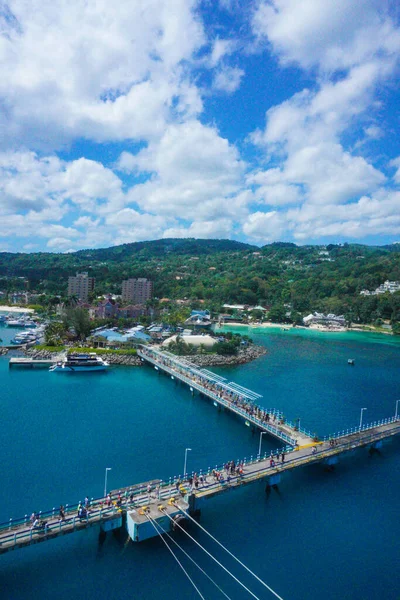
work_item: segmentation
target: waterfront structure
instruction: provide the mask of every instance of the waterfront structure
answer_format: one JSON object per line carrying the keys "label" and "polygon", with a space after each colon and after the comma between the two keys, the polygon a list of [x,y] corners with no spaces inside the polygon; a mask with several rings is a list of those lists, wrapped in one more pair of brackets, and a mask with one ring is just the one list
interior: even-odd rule
{"label": "waterfront structure", "polygon": [[76,296],[80,302],[87,303],[89,295],[94,289],[95,285],[95,278],[89,277],[88,272],[83,272],[81,273],[76,273],[76,276],[72,276],[68,278],[68,297]]}
{"label": "waterfront structure", "polygon": [[345,317],[342,315],[338,316],[332,313],[326,315],[322,313],[315,312],[303,318],[304,325],[308,326],[314,324],[318,324],[330,327],[345,327],[346,323]]}
{"label": "waterfront structure", "polygon": [[117,302],[109,297],[100,301],[95,311],[95,313],[98,318],[115,318],[119,316],[119,306]]}
{"label": "waterfront structure", "polygon": [[316,463],[322,464],[325,468],[332,469],[341,456],[362,447],[369,447],[371,452],[381,449],[384,440],[400,434],[400,421],[398,416],[362,427],[344,431],[327,439],[317,445],[310,444],[294,449],[282,448],[273,455],[260,455],[239,461],[232,473],[232,464],[227,472],[226,465],[218,465],[212,470],[200,471],[196,486],[193,474],[163,481],[158,479],[112,491],[107,496],[91,500],[87,509],[78,504],[61,507],[62,515],[54,509],[39,513],[34,522],[30,522],[28,516],[0,523],[0,554],[48,540],[94,526],[100,526],[103,535],[109,531],[122,528],[124,524],[132,541],[137,542],[159,535],[157,528],[149,526],[152,521],[167,533],[174,530],[183,519],[189,519],[201,509],[204,501],[220,494],[240,489],[245,485],[262,481],[266,483],[266,491],[280,483],[283,474],[297,468]]}
{"label": "waterfront structure", "polygon": [[387,280],[373,291],[365,289],[360,291],[360,295],[368,296],[371,295],[378,295],[383,294],[388,292],[391,293],[400,292],[400,283],[397,281],[391,281]]}
{"label": "waterfront structure", "polygon": [[122,281],[122,301],[131,303],[136,304],[144,304],[152,298],[153,290],[153,282],[145,278],[133,278]]}

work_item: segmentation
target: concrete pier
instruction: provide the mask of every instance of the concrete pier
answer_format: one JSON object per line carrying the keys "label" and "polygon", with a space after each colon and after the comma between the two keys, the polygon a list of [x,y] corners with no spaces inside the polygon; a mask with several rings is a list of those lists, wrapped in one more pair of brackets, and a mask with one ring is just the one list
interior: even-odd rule
{"label": "concrete pier", "polygon": [[391,418],[379,425],[373,426],[365,430],[336,438],[337,443],[333,446],[329,440],[319,444],[316,451],[314,447],[299,448],[285,453],[284,461],[273,459],[265,454],[261,459],[243,460],[242,474],[230,476],[224,470],[223,464],[218,470],[223,476],[216,479],[210,471],[203,471],[206,480],[197,487],[190,487],[188,481],[180,482],[172,479],[168,481],[154,480],[113,491],[110,500],[100,498],[92,500],[84,517],[78,517],[78,505],[66,507],[64,519],[60,519],[57,509],[46,511],[40,514],[41,521],[47,524],[41,529],[32,528],[27,516],[0,524],[0,554],[97,525],[105,531],[123,527],[125,521],[128,533],[133,541],[141,541],[158,535],[150,520],[166,525],[166,513],[173,517],[182,512],[193,512],[202,506],[203,501],[212,499],[216,495],[233,491],[249,484],[264,481],[270,486],[279,483],[283,475],[293,469],[316,463],[333,465],[339,456],[362,447],[379,447],[383,440],[388,439],[400,433],[400,419]]}

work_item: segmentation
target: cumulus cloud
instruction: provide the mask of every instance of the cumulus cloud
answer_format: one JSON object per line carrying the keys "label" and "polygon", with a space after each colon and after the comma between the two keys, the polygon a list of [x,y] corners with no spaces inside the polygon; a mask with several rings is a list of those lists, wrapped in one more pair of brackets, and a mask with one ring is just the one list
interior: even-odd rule
{"label": "cumulus cloud", "polygon": [[400,49],[400,34],[394,25],[381,0],[323,0],[301,0],[260,0],[253,16],[253,31],[260,40],[266,39],[283,64],[296,63],[305,68],[310,68],[316,66],[324,71],[334,71],[351,68],[370,60],[378,51],[382,55],[392,55]]}
{"label": "cumulus cloud", "polygon": [[59,0],[44,4],[38,0],[14,0],[10,6],[8,18],[3,20],[0,53],[2,76],[0,83],[0,99],[3,107],[1,125],[3,132],[3,142],[12,145],[19,141],[40,146],[57,147],[75,137],[85,137],[101,141],[115,139],[141,139],[160,134],[169,118],[178,110],[182,116],[196,114],[201,108],[200,96],[183,66],[206,41],[201,21],[195,15],[196,0],[174,0],[168,3],[163,0],[152,0],[129,2],[101,0],[97,2],[78,0],[69,3]]}
{"label": "cumulus cloud", "polygon": [[231,93],[235,92],[240,86],[241,80],[244,75],[244,71],[242,69],[234,67],[224,66],[217,71],[213,81],[213,85],[214,89]]}
{"label": "cumulus cloud", "polygon": [[132,187],[127,194],[130,202],[136,203],[142,210],[160,215],[188,219],[219,217],[225,209],[225,199],[235,196],[240,190],[245,166],[236,148],[218,134],[216,128],[204,126],[199,121],[192,121],[179,125],[172,125],[167,128],[164,135],[159,142],[150,145],[134,156],[121,155],[121,167],[148,173],[150,177],[145,183]]}

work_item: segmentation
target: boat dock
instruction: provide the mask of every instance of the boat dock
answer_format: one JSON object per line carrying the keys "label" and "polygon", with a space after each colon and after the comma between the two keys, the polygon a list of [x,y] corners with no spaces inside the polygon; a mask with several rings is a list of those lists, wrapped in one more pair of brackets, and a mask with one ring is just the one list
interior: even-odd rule
{"label": "boat dock", "polygon": [[125,526],[132,541],[139,542],[158,535],[151,525],[151,521],[161,525],[167,532],[173,530],[174,519],[183,519],[199,510],[205,501],[219,494],[233,491],[251,483],[264,482],[267,489],[280,483],[282,475],[294,469],[316,463],[320,463],[329,469],[338,462],[340,456],[362,447],[373,449],[379,449],[384,441],[400,433],[400,418],[393,417],[376,424],[367,425],[362,430],[337,436],[321,442],[312,447],[304,447],[285,452],[283,460],[265,454],[238,462],[241,472],[230,475],[222,465],[199,472],[200,482],[199,486],[194,486],[192,479],[175,477],[165,481],[158,479],[113,491],[105,498],[91,499],[84,515],[79,514],[79,505],[66,505],[63,519],[56,508],[37,514],[42,524],[42,528],[33,528],[28,515],[0,524],[0,554],[98,525],[103,533]]}
{"label": "boat dock", "polygon": [[[189,476],[185,473],[165,480],[156,479],[115,490],[105,497],[87,499],[86,505],[66,505],[61,512],[55,508],[39,513],[31,518],[27,515],[0,524],[0,554],[97,525],[104,536],[110,530],[125,528],[131,540],[137,542],[159,535],[158,525],[166,532],[173,531],[177,523],[200,511],[204,502],[222,493],[230,492],[252,483],[263,482],[267,491],[273,486],[277,486],[286,472],[312,464],[319,463],[331,470],[342,455],[366,446],[372,453],[382,447],[383,442],[400,433],[400,417],[397,413],[394,417],[348,429],[319,439],[316,435],[299,428],[299,423],[288,422],[281,412],[275,409],[266,409],[255,404],[262,396],[205,369],[201,369],[186,360],[166,352],[147,347],[138,350],[139,356],[156,370],[188,386],[191,393],[197,392],[212,401],[216,408],[227,410],[244,420],[244,424],[260,430],[260,442],[258,455],[202,470]],[[261,453],[261,436],[265,432],[279,441],[281,445],[273,454]],[[24,364],[36,363],[49,364],[46,360],[16,359]]]}
{"label": "boat dock", "polygon": [[308,445],[314,441],[316,435],[311,432],[299,428],[298,423],[293,423],[287,420],[280,411],[274,408],[266,409],[255,404],[260,399],[261,395],[227,380],[210,371],[198,367],[187,360],[168,352],[149,347],[143,347],[137,351],[141,359],[153,365],[156,370],[169,374],[171,378],[178,380],[188,385],[191,392],[197,391],[202,395],[211,399],[216,406],[229,411],[244,419],[246,424],[265,432],[291,447]]}
{"label": "boat dock", "polygon": [[20,367],[31,368],[37,367],[48,368],[53,365],[57,361],[54,359],[34,359],[27,357],[12,357],[9,361],[9,368],[16,367],[16,366]]}

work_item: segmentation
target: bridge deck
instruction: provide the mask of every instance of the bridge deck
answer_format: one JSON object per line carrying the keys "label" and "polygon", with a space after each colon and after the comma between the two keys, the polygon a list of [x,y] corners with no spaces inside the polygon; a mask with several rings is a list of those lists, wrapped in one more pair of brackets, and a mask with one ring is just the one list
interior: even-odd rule
{"label": "bridge deck", "polygon": [[[210,472],[204,474],[207,480],[197,488],[190,489],[187,482],[154,480],[111,492],[112,506],[107,506],[106,499],[102,498],[91,501],[87,517],[79,519],[76,505],[71,506],[62,522],[54,510],[42,513],[42,518],[47,521],[46,531],[38,531],[31,528],[27,517],[6,523],[0,524],[0,554],[19,548],[44,541],[120,518],[124,512],[134,510],[146,505],[156,505],[160,502],[181,494],[187,494],[195,499],[208,498],[275,475],[313,463],[320,462],[367,445],[371,445],[400,433],[400,419],[389,422],[370,429],[338,438],[337,445],[332,446],[329,442],[318,443],[317,451],[313,454],[313,448],[305,447],[288,452],[283,463],[279,462],[272,466],[269,455],[252,461],[243,461],[243,474],[231,476],[229,482],[225,472],[223,481],[214,479]],[[147,485],[151,486],[151,493],[147,492]],[[120,495],[121,502],[118,506],[118,495]],[[219,470],[224,473],[222,465]]]}
{"label": "bridge deck", "polygon": [[215,403],[244,418],[246,422],[269,434],[292,447],[299,445],[308,445],[313,442],[313,435],[304,431],[300,431],[292,424],[283,420],[281,413],[275,409],[265,409],[255,404],[254,400],[262,396],[233,383],[226,383],[224,379],[208,371],[200,369],[186,360],[181,360],[172,354],[152,348],[143,348],[138,351],[138,355],[158,368],[185,383],[205,396],[209,397]]}

